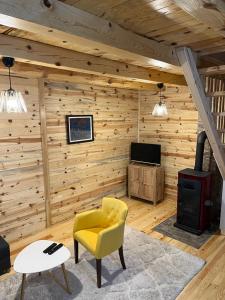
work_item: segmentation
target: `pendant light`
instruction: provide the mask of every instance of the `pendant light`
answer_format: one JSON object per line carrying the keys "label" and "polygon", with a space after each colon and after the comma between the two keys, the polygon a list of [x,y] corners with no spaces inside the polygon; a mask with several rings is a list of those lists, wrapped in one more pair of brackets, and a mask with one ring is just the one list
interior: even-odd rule
{"label": "pendant light", "polygon": [[3,57],[2,60],[3,64],[8,68],[9,84],[9,89],[4,91],[0,91],[0,112],[12,113],[10,112],[20,113],[27,112],[26,104],[22,95],[21,92],[17,91],[12,88],[11,77],[10,69],[14,64],[14,58],[10,57]]}
{"label": "pendant light", "polygon": [[164,86],[164,84],[162,83],[158,83],[157,86],[159,89],[159,103],[157,103],[154,107],[152,114],[153,116],[157,116],[161,117],[169,115],[168,114],[168,113],[166,105],[163,100],[162,90]]}

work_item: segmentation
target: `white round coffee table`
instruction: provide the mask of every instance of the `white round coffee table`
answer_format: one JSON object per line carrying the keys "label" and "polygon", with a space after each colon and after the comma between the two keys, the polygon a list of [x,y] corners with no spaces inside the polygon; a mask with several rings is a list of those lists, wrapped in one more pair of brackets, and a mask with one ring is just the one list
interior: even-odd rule
{"label": "white round coffee table", "polygon": [[[68,282],[67,280],[65,267],[64,262],[70,258],[71,254],[69,250],[64,246],[59,249],[51,255],[43,253],[43,249],[44,250],[53,243],[53,241],[45,240],[39,240],[32,243],[23,249],[18,255],[15,260],[14,265],[14,270],[18,273],[23,273],[20,299],[23,299],[24,293],[24,287],[26,276],[26,274],[37,273],[41,274],[41,272],[49,270],[60,265],[61,265],[65,281],[66,287],[56,281],[62,287],[69,293],[70,293]],[[55,280],[54,276],[52,275]]]}

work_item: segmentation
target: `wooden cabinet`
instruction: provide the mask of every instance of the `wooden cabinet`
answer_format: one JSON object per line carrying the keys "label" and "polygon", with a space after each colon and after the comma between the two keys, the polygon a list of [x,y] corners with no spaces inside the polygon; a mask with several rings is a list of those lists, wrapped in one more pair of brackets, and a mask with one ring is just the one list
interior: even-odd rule
{"label": "wooden cabinet", "polygon": [[164,194],[164,171],[163,167],[159,166],[153,166],[135,163],[131,163],[128,167],[128,195],[129,197],[133,196],[147,200],[151,201],[155,204],[159,201],[163,200]]}

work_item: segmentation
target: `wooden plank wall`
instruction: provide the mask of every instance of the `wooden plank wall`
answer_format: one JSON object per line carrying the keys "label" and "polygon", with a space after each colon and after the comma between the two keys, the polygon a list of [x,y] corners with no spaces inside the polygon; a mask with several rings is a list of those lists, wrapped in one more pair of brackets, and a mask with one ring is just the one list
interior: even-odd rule
{"label": "wooden plank wall", "polygon": [[[189,91],[186,87],[168,87],[165,94],[169,112],[169,117],[164,119],[152,117],[151,113],[154,105],[158,100],[158,93],[151,91],[141,91],[97,86],[90,84],[62,83],[51,81],[45,81],[42,99],[46,110],[47,140],[45,147],[49,163],[50,203],[50,224],[54,224],[73,217],[76,212],[89,209],[99,205],[99,200],[105,195],[124,196],[127,191],[127,167],[129,159],[129,150],[131,141],[137,141],[138,135],[138,93],[140,98],[140,116],[139,125],[140,142],[162,143],[162,163],[165,167],[166,175],[166,194],[172,198],[176,196],[177,173],[180,169],[194,166],[195,147],[198,119],[198,115],[191,98]],[[25,96],[29,112],[28,114],[0,114],[0,151],[1,155],[0,168],[0,235],[5,236],[8,241],[16,240],[40,230],[46,226],[42,155],[38,90],[38,83],[35,79],[17,78],[13,80],[15,87],[22,91]],[[65,118],[66,114],[94,114],[94,132],[95,138],[94,142],[68,145],[66,141]],[[7,85],[7,77],[0,75],[0,90],[5,89]]]}
{"label": "wooden plank wall", "polygon": [[165,169],[165,194],[174,199],[176,198],[177,184],[177,175],[178,171],[184,168],[189,167],[193,168],[194,164],[196,142],[198,121],[198,113],[193,102],[189,91],[187,87],[176,86],[178,87],[167,87],[164,93],[165,100],[169,113],[168,117],[153,117],[151,113],[155,104],[159,101],[159,97],[158,93],[149,91],[140,91],[140,127],[139,136],[140,142],[153,143],[158,143],[162,145],[162,164]]}
{"label": "wooden plank wall", "polygon": [[[38,89],[37,80],[24,78],[13,78],[13,87],[21,91],[25,98],[29,112],[25,114],[17,114],[13,113],[9,114],[4,113],[0,113],[0,234],[9,241],[15,240],[39,231],[45,227],[45,203],[44,198],[43,175],[42,157],[40,127],[39,108]],[[8,78],[4,76],[0,76],[0,90],[8,89]]]}
{"label": "wooden plank wall", "polygon": [[[127,168],[129,157],[129,150],[131,141],[137,141],[138,105],[138,92],[131,90],[99,87],[91,85],[69,84],[46,82],[45,87],[45,94],[44,98],[46,106],[48,145],[49,168],[51,203],[51,223],[53,224],[73,217],[76,212],[92,208],[99,205],[99,199],[105,195],[109,195],[121,196],[126,194],[127,180]],[[92,142],[68,145],[66,141],[65,118],[69,114],[92,114],[94,119],[94,132],[95,140]]]}

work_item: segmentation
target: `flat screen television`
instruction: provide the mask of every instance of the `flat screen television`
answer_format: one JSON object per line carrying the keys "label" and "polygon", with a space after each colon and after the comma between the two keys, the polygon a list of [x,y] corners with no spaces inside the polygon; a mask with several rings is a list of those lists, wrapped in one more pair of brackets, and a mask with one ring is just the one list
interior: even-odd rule
{"label": "flat screen television", "polygon": [[139,162],[149,164],[160,165],[161,163],[161,145],[157,144],[136,143],[134,143],[133,141],[131,144],[131,161]]}

